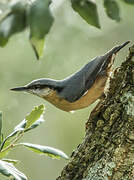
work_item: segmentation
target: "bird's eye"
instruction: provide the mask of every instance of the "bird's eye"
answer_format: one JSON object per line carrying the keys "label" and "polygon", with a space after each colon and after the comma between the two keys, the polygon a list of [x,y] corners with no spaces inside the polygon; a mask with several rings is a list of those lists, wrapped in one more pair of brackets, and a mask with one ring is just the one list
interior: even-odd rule
{"label": "bird's eye", "polygon": [[33,85],[28,88],[30,89],[34,89],[35,90],[41,87],[38,85]]}
{"label": "bird's eye", "polygon": [[40,88],[40,85],[37,85],[33,87],[36,89]]}

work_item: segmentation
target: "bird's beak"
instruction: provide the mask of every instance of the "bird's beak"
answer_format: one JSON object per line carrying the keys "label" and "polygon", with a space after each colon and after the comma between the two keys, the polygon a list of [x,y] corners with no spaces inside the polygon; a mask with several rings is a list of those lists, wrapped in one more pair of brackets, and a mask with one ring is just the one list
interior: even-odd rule
{"label": "bird's beak", "polygon": [[23,87],[18,87],[10,89],[10,90],[15,91],[27,91],[27,89],[24,85]]}

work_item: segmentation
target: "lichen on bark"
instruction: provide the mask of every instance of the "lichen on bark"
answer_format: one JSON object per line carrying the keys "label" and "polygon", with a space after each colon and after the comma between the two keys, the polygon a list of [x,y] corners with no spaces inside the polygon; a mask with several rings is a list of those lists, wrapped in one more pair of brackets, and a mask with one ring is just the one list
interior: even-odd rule
{"label": "lichen on bark", "polygon": [[105,98],[100,100],[100,101],[93,111],[92,111],[88,120],[86,123],[86,133],[85,137],[83,141],[72,154],[69,163],[65,166],[57,180],[134,180],[134,45],[129,50],[129,55],[119,68],[116,69],[113,76],[110,80],[110,85],[109,90]]}

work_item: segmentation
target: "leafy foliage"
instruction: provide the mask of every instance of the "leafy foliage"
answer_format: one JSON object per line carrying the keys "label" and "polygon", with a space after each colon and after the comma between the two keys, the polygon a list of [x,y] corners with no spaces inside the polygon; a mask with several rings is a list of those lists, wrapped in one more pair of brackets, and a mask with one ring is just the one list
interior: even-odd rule
{"label": "leafy foliage", "polygon": [[28,115],[26,117],[26,122],[27,120],[26,124],[26,128],[25,126],[26,129],[31,127],[35,121],[37,121],[40,117],[43,118],[41,116],[44,112],[44,105],[40,105],[40,106],[34,108],[36,109],[32,110],[32,112]]}
{"label": "leafy foliage", "polygon": [[[19,147],[17,146],[22,146],[26,147],[31,150],[39,154],[43,154],[49,156],[53,158],[59,159],[61,157],[65,159],[68,159],[68,156],[63,152],[57,149],[51,147],[34,144],[28,143],[17,143],[25,133],[37,127],[42,123],[44,122],[43,116],[45,109],[44,105],[40,105],[40,106],[35,107],[30,114],[27,115],[25,119],[18,124],[10,134],[1,141],[0,146],[0,173],[8,177],[13,177],[14,180],[26,180],[27,178],[24,174],[17,170],[14,166],[18,161],[16,160],[11,159],[7,159],[5,158],[8,153],[14,148]],[[0,133],[2,129],[2,113],[0,113]]]}
{"label": "leafy foliage", "polygon": [[130,4],[134,4],[134,0],[123,0],[124,2]]}
{"label": "leafy foliage", "polygon": [[[52,26],[54,21],[54,17],[53,16],[50,8],[51,0],[29,0],[31,1],[25,0],[12,0],[10,4],[9,2],[9,7],[6,11],[2,13],[0,23],[0,46],[3,47],[6,45],[11,36],[15,34],[23,31],[27,28],[28,29],[30,34],[29,36],[29,40],[37,59],[41,58],[43,54],[46,36],[49,32]],[[102,17],[99,17],[97,5],[95,0],[70,0],[73,10],[77,12],[87,23],[98,28],[102,27],[101,26],[99,20]],[[118,0],[103,0],[103,2],[104,8],[106,13],[109,18],[118,22],[121,20],[120,13],[120,9]],[[134,0],[121,0],[128,4],[134,4]]]}
{"label": "leafy foliage", "polygon": [[[0,149],[1,151],[4,147],[5,148],[10,145],[12,141],[18,137],[23,131],[23,129],[19,129],[21,130],[16,130],[14,131],[5,138],[1,144]],[[2,154],[0,154],[0,157],[2,157]],[[4,153],[3,156],[5,156]],[[5,152],[5,151],[4,150],[4,152]]]}
{"label": "leafy foliage", "polygon": [[53,158],[58,159],[61,157],[65,159],[68,159],[68,156],[66,154],[59,150],[51,147],[38,145],[36,144],[24,143],[20,143],[23,145],[28,148],[34,152],[38,153],[39,154],[43,154],[49,156]]}
{"label": "leafy foliage", "polygon": [[100,28],[99,18],[98,15],[96,3],[91,0],[71,0],[72,6],[75,11],[78,12],[81,17],[89,24],[94,26],[98,28]]}
{"label": "leafy foliage", "polygon": [[0,112],[0,135],[1,137],[2,125],[2,112]]}
{"label": "leafy foliage", "polygon": [[30,42],[34,50],[35,54],[38,60],[41,56],[42,56],[44,47],[45,39],[46,34],[48,33],[52,25],[53,21],[53,17],[50,10],[49,6],[51,1],[49,0],[33,0],[29,1],[25,0],[16,0],[18,1],[13,1],[13,3],[9,3],[9,9],[6,11],[9,13],[5,13],[6,15],[1,19],[0,24],[0,46],[3,47],[6,45],[10,37],[16,33],[20,32],[25,30],[26,26],[30,31]]}
{"label": "leafy foliage", "polygon": [[3,161],[14,164],[14,165],[18,163],[20,161],[12,159],[3,158],[2,161]]}
{"label": "leafy foliage", "polygon": [[38,60],[43,53],[44,45],[45,41],[45,37],[46,35],[49,31],[53,23],[53,17],[50,10],[49,5],[51,1],[49,0],[38,0],[33,2],[28,10],[28,21],[30,28],[30,41],[35,52],[37,58]]}
{"label": "leafy foliage", "polygon": [[27,5],[25,0],[21,1],[17,1],[14,3],[10,4],[10,8],[11,9],[7,10],[6,16],[1,19],[0,28],[0,46],[2,46],[2,47],[6,45],[9,39],[13,34],[23,31],[26,27],[26,7]]}
{"label": "leafy foliage", "polygon": [[13,177],[14,180],[27,180],[27,177],[21,172],[16,169],[13,165],[14,164],[9,163],[5,161],[0,160],[0,173],[8,177]]}
{"label": "leafy foliage", "polygon": [[112,20],[116,20],[117,22],[120,21],[121,17],[120,19],[120,11],[118,3],[117,4],[116,0],[104,0],[104,5],[106,12],[106,13],[110,19],[111,17]]}

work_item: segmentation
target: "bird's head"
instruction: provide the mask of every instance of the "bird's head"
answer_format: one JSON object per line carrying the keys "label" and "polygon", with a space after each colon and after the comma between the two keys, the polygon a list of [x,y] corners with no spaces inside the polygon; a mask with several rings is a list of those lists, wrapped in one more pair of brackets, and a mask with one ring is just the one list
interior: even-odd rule
{"label": "bird's head", "polygon": [[60,87],[60,81],[58,81],[50,79],[39,79],[35,80],[24,86],[22,86],[10,89],[13,91],[24,92],[25,92],[36,95],[40,97],[45,97],[49,95],[53,90],[58,90]]}

